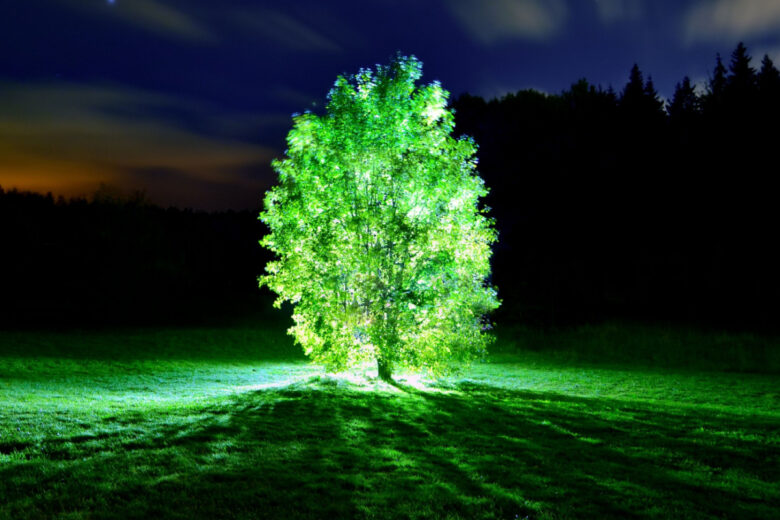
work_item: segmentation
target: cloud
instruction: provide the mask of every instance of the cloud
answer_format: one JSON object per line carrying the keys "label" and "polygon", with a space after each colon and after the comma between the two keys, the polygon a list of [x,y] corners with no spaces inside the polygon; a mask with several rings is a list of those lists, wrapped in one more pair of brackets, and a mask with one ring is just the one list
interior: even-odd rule
{"label": "cloud", "polygon": [[758,70],[760,69],[762,60],[765,55],[768,55],[777,68],[780,63],[780,45],[776,46],[768,47],[759,47],[750,52],[753,58],[751,65]]}
{"label": "cloud", "polygon": [[642,0],[595,0],[596,7],[599,18],[603,23],[608,24],[620,21],[639,19],[643,13],[643,7]]}
{"label": "cloud", "polygon": [[[196,109],[191,105],[159,94],[113,86],[80,84],[2,83],[0,89],[0,186],[38,191],[49,191],[70,196],[90,194],[103,182],[125,189],[150,188],[150,196],[159,202],[213,209],[214,201],[231,198],[227,194],[243,193],[259,200],[270,179],[268,169],[257,171],[256,175],[247,175],[247,165],[269,164],[276,152],[268,148],[220,136],[197,132],[165,115],[173,109],[178,112]],[[225,115],[215,125],[225,125]]]}
{"label": "cloud", "polygon": [[451,0],[447,4],[456,18],[474,41],[482,45],[490,45],[507,40],[524,40],[547,41],[557,36],[561,31],[568,17],[568,8],[562,0]]}
{"label": "cloud", "polygon": [[278,11],[268,9],[236,11],[231,17],[235,25],[251,33],[271,40],[291,50],[313,52],[337,52],[342,50],[339,44],[308,25],[293,17]]}
{"label": "cloud", "polygon": [[82,0],[60,0],[74,8],[120,20],[166,37],[171,38],[196,42],[213,42],[217,39],[215,34],[189,14],[156,0],[119,0],[110,5],[106,4],[100,5]]}
{"label": "cloud", "polygon": [[693,43],[703,41],[722,41],[732,43],[738,40],[761,36],[776,35],[780,32],[780,0],[709,0],[700,2],[691,8],[685,16],[683,38],[686,43]]}
{"label": "cloud", "polygon": [[708,91],[710,78],[706,76],[699,76],[694,78],[690,78],[690,80],[695,92],[699,95],[703,95]]}

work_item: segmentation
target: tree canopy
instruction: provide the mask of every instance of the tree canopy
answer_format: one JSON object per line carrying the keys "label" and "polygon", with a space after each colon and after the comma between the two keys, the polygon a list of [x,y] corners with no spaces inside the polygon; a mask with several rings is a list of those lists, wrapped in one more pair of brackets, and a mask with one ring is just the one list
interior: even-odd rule
{"label": "tree canopy", "polygon": [[448,371],[455,361],[467,361],[482,353],[490,340],[485,316],[499,306],[496,289],[489,284],[491,245],[497,238],[493,223],[478,201],[488,193],[476,170],[476,145],[470,137],[453,138],[454,117],[447,105],[448,94],[438,82],[417,87],[423,69],[420,60],[398,55],[389,65],[361,70],[353,76],[339,76],[329,94],[325,115],[306,113],[294,116],[285,158],[273,162],[279,183],[267,192],[260,217],[271,232],[260,242],[278,256],[258,281],[278,294],[275,305],[292,302],[294,325],[289,331],[312,359],[336,371],[375,360],[380,378],[389,379],[395,368],[404,367],[436,374]]}

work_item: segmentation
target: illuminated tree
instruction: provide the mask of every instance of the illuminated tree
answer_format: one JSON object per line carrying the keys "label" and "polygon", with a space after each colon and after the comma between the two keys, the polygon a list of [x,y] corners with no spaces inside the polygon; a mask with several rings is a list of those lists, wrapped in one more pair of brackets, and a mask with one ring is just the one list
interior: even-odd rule
{"label": "illuminated tree", "polygon": [[261,243],[277,255],[258,281],[278,294],[275,305],[292,302],[294,325],[289,331],[310,357],[336,371],[367,362],[376,362],[379,377],[389,381],[395,368],[405,367],[437,374],[447,372],[455,361],[468,361],[483,353],[490,339],[485,315],[499,306],[495,289],[489,285],[491,245],[497,238],[492,222],[478,202],[488,192],[476,170],[476,145],[470,137],[453,138],[454,116],[446,106],[448,94],[437,82],[416,87],[423,70],[417,58],[398,56],[388,65],[362,70],[350,77],[339,76],[329,94],[325,116],[308,113],[294,116],[285,159],[273,161],[279,183],[267,192],[261,219],[270,230]]}

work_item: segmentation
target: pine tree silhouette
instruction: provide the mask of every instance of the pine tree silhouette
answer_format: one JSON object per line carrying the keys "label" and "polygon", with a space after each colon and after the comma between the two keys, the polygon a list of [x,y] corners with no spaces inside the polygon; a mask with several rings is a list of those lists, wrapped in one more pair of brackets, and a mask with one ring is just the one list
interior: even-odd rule
{"label": "pine tree silhouette", "polygon": [[695,90],[688,76],[685,76],[682,81],[676,84],[674,93],[671,102],[668,103],[667,108],[670,117],[673,122],[687,122],[699,115],[701,111],[701,101]]}
{"label": "pine tree silhouette", "polygon": [[645,102],[647,105],[648,110],[659,115],[663,115],[664,104],[654,86],[652,76],[648,76],[648,79],[644,87]]}
{"label": "pine tree silhouette", "polygon": [[757,76],[757,88],[763,105],[767,103],[776,105],[780,96],[780,73],[768,55],[764,55],[761,64],[761,68]]}
{"label": "pine tree silhouette", "polygon": [[743,89],[745,91],[754,87],[756,78],[755,71],[750,65],[752,59],[743,43],[739,42],[732,54],[729,69],[731,74],[727,79],[727,87]]}
{"label": "pine tree silhouette", "polygon": [[642,73],[637,64],[634,64],[629,75],[629,80],[623,90],[619,101],[619,105],[624,117],[629,124],[636,124],[642,126],[654,126],[663,121],[665,115],[662,102],[655,88],[651,77],[644,81]]}
{"label": "pine tree silhouette", "polygon": [[[780,117],[780,73],[768,55],[764,55],[756,80],[757,100],[757,128],[762,129],[757,132],[758,136],[755,145],[762,162],[766,164],[776,164],[775,153],[778,139],[777,122]],[[773,173],[765,172],[769,175]]]}
{"label": "pine tree silhouette", "polygon": [[752,59],[743,43],[739,42],[732,54],[729,68],[730,74],[726,79],[725,92],[725,101],[730,111],[741,119],[752,116],[749,112],[754,111],[756,89],[757,91],[756,73],[750,64]]}
{"label": "pine tree silhouette", "polygon": [[645,103],[645,85],[642,72],[639,68],[638,64],[635,63],[631,69],[628,82],[625,86],[621,94],[619,101],[619,106],[625,113],[634,114],[642,112],[643,106]]}
{"label": "pine tree silhouette", "polygon": [[718,52],[716,56],[716,65],[713,70],[713,76],[709,79],[707,92],[702,100],[706,115],[715,117],[722,107],[727,83],[727,71]]}

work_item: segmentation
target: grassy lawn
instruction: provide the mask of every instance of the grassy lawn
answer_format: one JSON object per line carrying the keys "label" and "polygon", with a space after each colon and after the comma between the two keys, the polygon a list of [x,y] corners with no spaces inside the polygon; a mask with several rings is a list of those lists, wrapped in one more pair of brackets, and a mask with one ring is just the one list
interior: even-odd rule
{"label": "grassy lawn", "polygon": [[209,518],[777,518],[780,510],[780,377],[775,373],[725,372],[678,366],[613,363],[605,366],[567,355],[534,352],[529,343],[543,339],[527,335],[520,348],[498,345],[498,354],[456,376],[434,383],[407,378],[402,389],[361,377],[333,377],[306,363],[283,334],[270,328],[230,327],[76,333],[0,332],[0,519]]}

